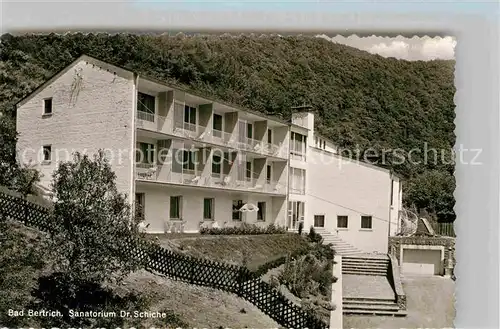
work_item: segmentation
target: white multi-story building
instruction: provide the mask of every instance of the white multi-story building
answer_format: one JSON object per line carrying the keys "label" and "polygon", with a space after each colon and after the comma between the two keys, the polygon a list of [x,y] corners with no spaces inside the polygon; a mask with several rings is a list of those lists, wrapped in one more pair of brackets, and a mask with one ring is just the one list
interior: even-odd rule
{"label": "white multi-story building", "polygon": [[397,214],[401,206],[401,190],[399,180],[387,170],[343,158],[337,154],[334,144],[314,132],[314,114],[309,111],[296,112],[290,123],[189,92],[87,56],[81,56],[17,104],[18,153],[22,161],[34,163],[43,174],[41,185],[49,188],[52,174],[59,161],[69,160],[73,152],[95,153],[100,149],[105,150],[117,177],[117,188],[128,195],[131,204],[140,204],[141,213],[151,233],[163,233],[182,226],[183,232],[197,232],[203,225],[235,226],[245,222],[260,225],[276,224],[295,231],[302,220],[306,231],[311,225],[326,232],[338,232],[340,237],[363,251],[387,252],[387,238],[397,231],[398,221]]}

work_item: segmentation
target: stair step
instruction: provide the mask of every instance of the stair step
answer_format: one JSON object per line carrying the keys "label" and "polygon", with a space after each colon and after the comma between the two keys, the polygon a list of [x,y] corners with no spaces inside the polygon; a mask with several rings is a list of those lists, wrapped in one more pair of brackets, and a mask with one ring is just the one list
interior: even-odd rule
{"label": "stair step", "polygon": [[389,259],[381,258],[371,258],[359,256],[355,256],[357,257],[346,257],[346,260],[356,262],[389,262]]}
{"label": "stair step", "polygon": [[346,263],[342,262],[343,266],[345,265],[346,266],[364,268],[372,268],[383,269],[387,269],[389,265],[385,264],[370,264],[356,263],[352,263],[348,262]]}
{"label": "stair step", "polygon": [[336,249],[357,249],[353,247],[354,246],[346,245],[334,245],[332,246]]}
{"label": "stair step", "polygon": [[343,271],[361,272],[376,272],[387,273],[387,269],[382,269],[364,268],[357,268],[347,267],[343,267],[342,270]]}
{"label": "stair step", "polygon": [[386,273],[389,271],[386,269],[382,269],[364,268],[357,268],[347,267],[343,267],[342,270],[342,272],[348,271],[355,272],[373,272]]}
{"label": "stair step", "polygon": [[343,297],[343,303],[347,302],[347,303],[351,302],[360,303],[358,302],[369,303],[396,303],[396,297],[388,299],[386,298],[366,297],[353,297],[345,296],[347,297]]}
{"label": "stair step", "polygon": [[[371,265],[381,265],[388,266],[390,262],[382,260],[378,261],[362,261],[352,260],[347,257],[349,257],[350,256],[343,257],[342,263],[352,264]],[[344,259],[345,258],[347,258],[348,259]]]}
{"label": "stair step", "polygon": [[357,271],[366,271],[383,272],[387,272],[388,269],[386,268],[379,268],[359,267],[350,267],[348,266],[344,267],[343,265],[342,270]]}
{"label": "stair step", "polygon": [[347,262],[343,262],[342,261],[343,265],[354,267],[363,267],[380,268],[388,268],[388,265],[386,264],[379,264],[361,263],[355,263]]}
{"label": "stair step", "polygon": [[384,316],[403,317],[407,316],[407,312],[399,310],[400,311],[386,311],[366,310],[344,310],[343,313],[345,315],[361,315]]}
{"label": "stair step", "polygon": [[358,263],[346,262],[342,261],[342,264],[347,266],[360,267],[366,267],[383,268],[387,268],[389,267],[388,264],[378,263]]}
{"label": "stair step", "polygon": [[362,272],[346,271],[342,271],[342,274],[355,275],[363,275],[380,276],[386,276],[387,274],[387,273],[369,272]]}
{"label": "stair step", "polygon": [[400,311],[398,305],[394,303],[393,305],[373,305],[359,304],[343,305],[343,310],[357,310],[376,311],[391,311],[396,312]]}
{"label": "stair step", "polygon": [[362,304],[363,305],[379,305],[390,306],[397,305],[395,301],[396,300],[389,300],[385,301],[379,300],[380,301],[372,300],[363,300],[353,299],[351,300],[343,298],[343,303],[344,307],[346,306]]}

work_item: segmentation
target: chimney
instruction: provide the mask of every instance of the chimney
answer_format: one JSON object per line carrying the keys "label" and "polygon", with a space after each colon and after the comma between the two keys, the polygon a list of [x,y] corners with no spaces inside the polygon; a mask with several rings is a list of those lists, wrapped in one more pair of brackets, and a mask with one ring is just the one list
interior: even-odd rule
{"label": "chimney", "polygon": [[313,107],[310,105],[305,105],[305,104],[300,106],[292,107],[292,124],[306,128],[312,130],[314,130],[314,118]]}

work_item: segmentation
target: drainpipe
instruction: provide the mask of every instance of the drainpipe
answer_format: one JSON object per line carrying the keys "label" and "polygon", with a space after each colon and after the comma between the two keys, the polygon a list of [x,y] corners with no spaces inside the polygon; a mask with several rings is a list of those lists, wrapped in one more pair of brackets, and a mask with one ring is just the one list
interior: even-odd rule
{"label": "drainpipe", "polygon": [[[133,90],[132,100],[133,104],[132,109],[132,140],[131,151],[135,150],[135,147],[137,139],[136,123],[137,107],[137,96],[139,80],[139,75],[134,72],[133,83],[134,83]],[[135,216],[136,207],[135,206],[135,196],[136,184],[135,179],[136,175],[135,156],[135,152],[130,152],[131,160],[130,158],[132,176],[131,177],[131,194],[130,198],[132,205],[132,216]],[[145,212],[144,214],[144,220],[145,218]]]}
{"label": "drainpipe", "polygon": [[287,134],[287,139],[286,137],[287,143],[287,174],[286,195],[286,204],[285,223],[285,227],[287,227],[288,215],[290,210],[289,207],[289,193],[290,187],[289,189],[290,179],[290,159],[291,161],[290,152],[290,147],[291,129],[291,125],[288,126]]}

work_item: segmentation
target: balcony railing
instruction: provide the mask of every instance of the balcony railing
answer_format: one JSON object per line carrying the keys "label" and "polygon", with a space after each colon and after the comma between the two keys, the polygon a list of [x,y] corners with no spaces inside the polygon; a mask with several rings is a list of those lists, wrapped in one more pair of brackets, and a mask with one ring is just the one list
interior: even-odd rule
{"label": "balcony railing", "polygon": [[209,128],[203,126],[182,121],[177,121],[155,114],[137,111],[137,127],[167,134],[179,137],[213,144],[233,148],[235,148],[269,156],[284,158],[288,158],[288,149],[281,143],[280,145],[272,144],[249,138],[238,140],[237,130],[231,133]]}
{"label": "balcony railing", "polygon": [[295,194],[304,195],[305,193],[305,188],[301,188],[291,187],[290,186],[289,191],[291,194]]}
{"label": "balcony railing", "polygon": [[278,182],[266,182],[268,181],[260,182],[256,179],[246,180],[235,180],[233,175],[220,175],[216,177],[209,175],[204,175],[199,172],[190,170],[185,170],[181,173],[170,172],[165,175],[160,174],[157,166],[153,164],[136,164],[136,179],[144,181],[153,181],[157,182],[179,184],[191,186],[210,187],[224,189],[245,191],[250,192],[254,191],[275,194],[286,194],[286,186]]}

